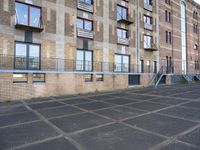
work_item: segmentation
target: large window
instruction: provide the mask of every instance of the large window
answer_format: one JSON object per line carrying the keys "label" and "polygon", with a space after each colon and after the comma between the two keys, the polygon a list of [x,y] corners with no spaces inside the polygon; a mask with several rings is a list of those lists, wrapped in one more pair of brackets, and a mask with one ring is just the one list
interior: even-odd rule
{"label": "large window", "polygon": [[113,71],[118,72],[130,72],[130,56],[126,55],[119,54],[115,54],[115,70]]}
{"label": "large window", "polygon": [[39,70],[40,68],[40,45],[36,44],[31,44],[20,42],[16,42],[15,45],[15,69],[22,69]]}
{"label": "large window", "polygon": [[17,1],[15,7],[16,11],[16,24],[21,25],[29,26],[39,28],[41,28],[41,8],[39,7],[34,6],[18,2]]}
{"label": "large window", "polygon": [[152,46],[153,40],[152,36],[146,35],[144,35],[144,48],[151,48]]}
{"label": "large window", "polygon": [[128,31],[124,29],[118,28],[117,31],[117,37],[120,38],[124,39],[128,38]]}
{"label": "large window", "polygon": [[144,4],[148,5],[152,5],[152,0],[144,0]]}
{"label": "large window", "polygon": [[122,20],[120,19],[128,20],[128,9],[124,7],[118,5],[117,8],[117,20]]}
{"label": "large window", "polygon": [[144,23],[151,25],[152,25],[152,17],[144,15]]}
{"label": "large window", "polygon": [[93,58],[92,58],[93,56],[92,51],[86,50],[82,50],[78,49],[77,51],[76,64],[76,70],[79,71],[92,71],[93,69]]}
{"label": "large window", "polygon": [[79,29],[83,29],[88,31],[92,31],[93,29],[93,22],[89,20],[78,18],[77,21],[77,28]]}

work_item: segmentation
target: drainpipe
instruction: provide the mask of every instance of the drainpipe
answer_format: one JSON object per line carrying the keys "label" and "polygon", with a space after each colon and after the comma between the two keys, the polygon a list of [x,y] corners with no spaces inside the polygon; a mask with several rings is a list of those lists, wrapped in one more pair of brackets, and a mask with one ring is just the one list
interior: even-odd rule
{"label": "drainpipe", "polygon": [[137,0],[137,10],[136,15],[137,13],[137,17],[136,21],[137,19],[136,23],[137,21],[136,27],[137,25],[137,39],[136,37],[137,43],[137,71],[139,74],[139,69],[140,57],[140,53],[139,49],[140,39],[139,32],[140,34],[139,29],[139,20],[140,22],[139,13],[139,4],[140,0]]}

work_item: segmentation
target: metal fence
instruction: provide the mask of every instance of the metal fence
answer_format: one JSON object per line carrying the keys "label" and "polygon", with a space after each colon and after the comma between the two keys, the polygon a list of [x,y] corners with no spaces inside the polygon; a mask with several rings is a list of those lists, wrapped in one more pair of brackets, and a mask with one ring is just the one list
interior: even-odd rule
{"label": "metal fence", "polygon": [[29,58],[21,56],[4,55],[0,55],[0,70],[5,70],[3,71],[10,70],[19,70],[17,71],[23,70],[38,71],[67,72],[104,72],[125,73],[156,73],[158,64],[155,65],[157,66],[153,66],[153,62],[148,65],[139,65],[131,64],[119,63],[103,62],[80,60],[73,60],[56,58],[52,58],[40,57],[42,58],[34,57],[29,57]]}
{"label": "metal fence", "polygon": [[160,66],[163,67],[163,72],[167,74],[200,74],[200,62],[196,61],[195,62],[189,61],[173,60],[167,62],[164,58],[163,60],[160,60]]}

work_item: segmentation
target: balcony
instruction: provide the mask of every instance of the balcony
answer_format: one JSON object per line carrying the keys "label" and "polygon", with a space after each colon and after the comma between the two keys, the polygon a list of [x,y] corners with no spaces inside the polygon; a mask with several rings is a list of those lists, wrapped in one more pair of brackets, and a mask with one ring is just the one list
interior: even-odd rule
{"label": "balcony", "polygon": [[89,31],[84,29],[77,28],[77,36],[80,37],[91,39],[93,39],[93,31]]}
{"label": "balcony", "polygon": [[144,4],[144,9],[145,9],[152,12],[153,10],[153,6],[149,4],[145,3]]}
{"label": "balcony", "polygon": [[117,43],[120,44],[125,45],[129,45],[129,39],[127,38],[122,38],[118,37]]}
{"label": "balcony", "polygon": [[41,7],[28,4],[21,2],[16,2],[15,5],[15,13],[16,11],[15,20],[15,28],[18,29],[25,30],[29,30],[35,32],[42,32],[43,30],[43,26],[41,12]]}
{"label": "balcony", "polygon": [[77,8],[85,11],[93,13],[94,9],[93,10],[93,5],[89,4],[85,2],[81,2],[80,0],[77,0]]}
{"label": "balcony", "polygon": [[122,18],[124,17],[120,18],[117,20],[119,24],[120,23],[127,24],[128,25],[133,24],[133,21],[132,21],[127,18]]}
{"label": "balcony", "polygon": [[151,30],[152,32],[153,28],[153,25],[152,24],[144,23],[144,29]]}
{"label": "balcony", "polygon": [[149,51],[157,51],[158,49],[156,45],[157,44],[152,43],[151,45],[144,46],[144,50]]}

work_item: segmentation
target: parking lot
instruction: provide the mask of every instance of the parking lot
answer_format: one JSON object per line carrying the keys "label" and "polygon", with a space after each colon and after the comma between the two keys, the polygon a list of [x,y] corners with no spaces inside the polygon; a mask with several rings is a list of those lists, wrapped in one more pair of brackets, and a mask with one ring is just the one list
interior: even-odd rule
{"label": "parking lot", "polygon": [[179,84],[181,85],[165,86],[154,88],[145,88],[129,89],[121,91],[69,96],[43,98],[19,101],[15,102],[0,103],[0,150],[77,150],[200,150],[200,84]]}

